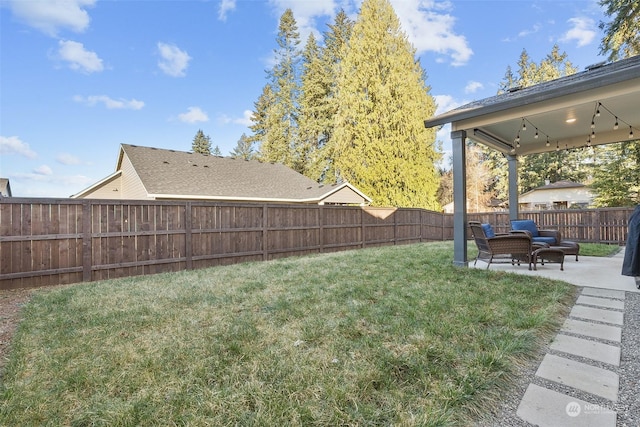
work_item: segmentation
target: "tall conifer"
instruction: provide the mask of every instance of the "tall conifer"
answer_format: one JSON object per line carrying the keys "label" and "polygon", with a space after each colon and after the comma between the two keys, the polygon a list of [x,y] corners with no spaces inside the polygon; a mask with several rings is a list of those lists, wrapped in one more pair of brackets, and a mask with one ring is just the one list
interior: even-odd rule
{"label": "tall conifer", "polygon": [[425,83],[424,71],[415,57],[415,51],[400,28],[400,23],[388,0],[365,0],[353,29],[347,49],[340,65],[337,93],[337,111],[335,119],[335,134],[337,149],[335,164],[339,175],[369,195],[375,205],[421,207],[429,209],[439,209],[436,195],[438,180],[435,164],[441,157],[435,148],[435,130],[423,128],[423,119],[432,115],[435,109],[435,103]]}

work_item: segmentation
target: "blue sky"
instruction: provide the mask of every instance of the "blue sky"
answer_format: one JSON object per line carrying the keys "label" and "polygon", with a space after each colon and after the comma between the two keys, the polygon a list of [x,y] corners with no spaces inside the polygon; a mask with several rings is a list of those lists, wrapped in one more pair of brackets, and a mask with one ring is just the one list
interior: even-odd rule
{"label": "blue sky", "polygon": [[[319,38],[341,7],[355,20],[360,0],[225,0],[200,1],[0,0],[0,177],[9,178],[14,197],[69,197],[115,171],[118,149],[122,143],[189,151],[196,132],[201,129],[227,156],[243,133],[249,134],[249,117],[266,81],[265,69],[270,69],[280,15],[291,7],[303,40],[313,31]],[[597,24],[605,18],[596,0],[558,1],[390,0],[428,75],[427,82],[442,112],[473,100],[495,95],[508,65],[514,68],[523,49],[538,63],[557,43],[579,69],[606,59],[598,54],[602,33]],[[443,129],[438,135],[448,149],[448,129]]]}

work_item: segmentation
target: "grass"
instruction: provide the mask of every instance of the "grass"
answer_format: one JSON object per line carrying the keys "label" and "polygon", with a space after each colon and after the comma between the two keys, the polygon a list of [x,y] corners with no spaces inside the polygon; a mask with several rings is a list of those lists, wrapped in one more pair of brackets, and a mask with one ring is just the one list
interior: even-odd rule
{"label": "grass", "polygon": [[606,257],[616,255],[621,249],[621,247],[616,245],[612,245],[589,243],[580,243],[580,255],[585,256]]}
{"label": "grass", "polygon": [[446,426],[465,424],[494,407],[513,380],[519,366],[532,358],[541,342],[548,341],[574,301],[574,287],[562,282],[479,269],[456,268],[452,264],[452,244],[448,242],[378,248],[92,283],[37,293],[23,310],[23,318],[12,344],[12,350],[0,388],[0,425],[142,426],[169,425],[317,426],[332,425],[359,425]]}

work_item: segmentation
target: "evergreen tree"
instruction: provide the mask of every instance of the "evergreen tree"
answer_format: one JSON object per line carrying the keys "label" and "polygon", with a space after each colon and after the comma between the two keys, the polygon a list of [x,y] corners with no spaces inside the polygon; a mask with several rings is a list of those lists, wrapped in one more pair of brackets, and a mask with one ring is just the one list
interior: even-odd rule
{"label": "evergreen tree", "polygon": [[640,0],[600,0],[599,4],[605,8],[605,14],[609,17],[613,17],[613,20],[607,23],[601,22],[599,27],[605,31],[605,35],[601,43],[601,53],[609,53],[609,59],[612,60],[634,56],[640,54]]}
{"label": "evergreen tree", "polygon": [[298,134],[299,138],[296,148],[297,170],[317,181],[321,180],[317,170],[312,172],[312,165],[318,162],[316,158],[325,130],[322,122],[323,108],[327,99],[327,88],[323,83],[323,71],[320,59],[320,50],[312,32],[308,39],[303,52],[303,65],[302,82],[300,98],[300,110]]}
{"label": "evergreen tree", "polygon": [[594,179],[591,187],[597,192],[594,202],[597,207],[616,207],[633,206],[640,203],[640,144],[636,141],[628,141],[624,142],[597,147],[596,166],[594,170]]}
{"label": "evergreen tree", "polygon": [[211,141],[208,135],[205,136],[202,130],[198,130],[193,140],[192,145],[192,151],[195,153],[205,154],[207,155],[211,153]]}
{"label": "evergreen tree", "polygon": [[231,157],[236,158],[247,160],[250,160],[254,158],[253,142],[251,140],[247,135],[243,133],[238,141],[236,146],[231,153]]}
{"label": "evergreen tree", "polygon": [[415,51],[401,30],[399,21],[388,0],[365,0],[362,4],[359,16],[353,28],[348,47],[340,65],[337,93],[337,112],[335,118],[336,155],[334,159],[339,176],[356,186],[371,197],[375,206],[419,207],[439,210],[436,194],[438,186],[438,177],[435,164],[441,156],[435,149],[435,131],[423,127],[423,118],[433,115],[435,104],[425,83],[423,69],[415,58]]}
{"label": "evergreen tree", "polygon": [[212,151],[211,154],[215,156],[222,156],[222,153],[220,148],[217,144]]}
{"label": "evergreen tree", "polygon": [[[587,150],[566,150],[562,149],[557,151],[523,156],[519,157],[519,193],[525,192],[544,185],[546,180],[553,182],[564,180],[582,182],[588,178],[590,171],[586,161],[592,154]],[[532,61],[526,50],[522,51],[518,61],[518,70],[515,76],[510,66],[507,70],[504,78],[500,85],[500,90],[504,91],[516,87],[526,87],[573,74],[578,71],[568,59],[566,52],[561,53],[558,45],[554,45],[551,52],[538,64]],[[490,190],[496,197],[504,200],[508,198],[507,160],[503,155],[492,150],[484,149],[494,178]]]}
{"label": "evergreen tree", "polygon": [[[256,119],[251,127],[255,134],[255,140],[260,142],[259,153],[259,158],[264,161],[282,163],[296,170],[300,170],[300,163],[296,157],[299,85],[299,73],[300,53],[298,47],[300,41],[296,22],[291,9],[287,9],[281,17],[277,39],[278,48],[274,51],[275,57],[275,64],[268,74],[269,82],[265,88],[255,108],[259,106],[263,109],[255,111],[252,119]],[[267,104],[267,98],[273,102]]]}
{"label": "evergreen tree", "polygon": [[[606,207],[628,206],[640,203],[640,140],[633,140],[616,144],[595,147],[596,155],[596,165],[592,187],[598,192],[595,201],[597,206]],[[607,7],[605,12],[608,17],[614,16],[613,21],[606,23],[601,23],[600,27],[606,31],[601,44],[601,53],[609,53],[609,59],[615,60],[640,54],[640,0],[601,0],[599,5]]]}
{"label": "evergreen tree", "polygon": [[[338,177],[335,170],[334,161],[335,156],[334,119],[337,109],[336,83],[340,64],[353,27],[353,22],[349,19],[344,11],[340,10],[336,16],[333,24],[328,24],[329,30],[323,34],[324,46],[320,53],[320,60],[321,69],[317,75],[310,79],[314,86],[322,92],[322,96],[316,96],[314,100],[317,104],[313,106],[319,132],[316,148],[312,150],[309,160],[307,175],[317,181],[330,184],[336,183]],[[306,100],[300,104],[303,110],[306,104]]]}

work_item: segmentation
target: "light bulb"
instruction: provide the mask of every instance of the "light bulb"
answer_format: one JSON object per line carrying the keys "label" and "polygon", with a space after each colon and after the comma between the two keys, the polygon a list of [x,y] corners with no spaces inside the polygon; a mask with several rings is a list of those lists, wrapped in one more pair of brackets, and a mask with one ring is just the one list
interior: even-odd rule
{"label": "light bulb", "polygon": [[616,119],[613,129],[616,130],[619,128],[618,118],[616,116]]}
{"label": "light bulb", "polygon": [[594,131],[592,131],[591,135],[591,139],[595,139],[596,137],[596,135]]}
{"label": "light bulb", "polygon": [[546,146],[549,147],[550,146],[550,142],[548,138],[547,137]]}
{"label": "light bulb", "polygon": [[633,129],[630,125],[629,139],[630,139],[634,138]]}
{"label": "light bulb", "polygon": [[595,123],[592,119],[591,125],[591,129],[594,129],[595,127]]}
{"label": "light bulb", "polygon": [[536,128],[536,132],[534,136],[535,139],[538,139],[539,135],[538,131],[537,130]]}

